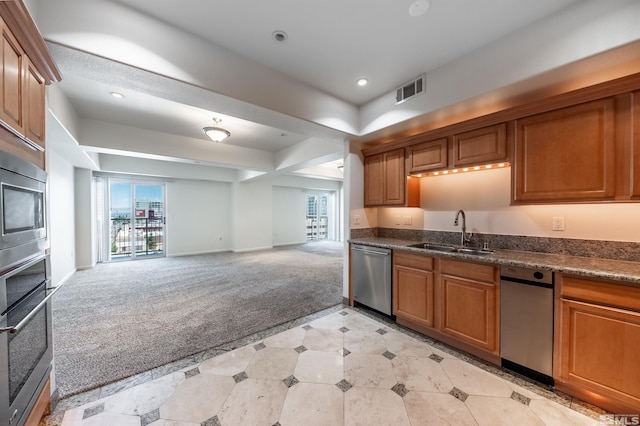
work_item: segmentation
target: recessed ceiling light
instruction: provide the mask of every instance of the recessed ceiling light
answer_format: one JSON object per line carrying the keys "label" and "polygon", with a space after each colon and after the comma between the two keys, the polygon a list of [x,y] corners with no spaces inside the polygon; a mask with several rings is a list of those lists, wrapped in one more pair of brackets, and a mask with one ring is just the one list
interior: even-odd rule
{"label": "recessed ceiling light", "polygon": [[366,78],[360,78],[355,82],[360,86],[364,86],[368,84],[368,79]]}
{"label": "recessed ceiling light", "polygon": [[125,97],[124,96],[122,93],[116,92],[112,92],[110,93],[112,97],[120,99]]}
{"label": "recessed ceiling light", "polygon": [[410,5],[409,10],[409,14],[414,17],[420,16],[426,13],[429,8],[430,4],[429,0],[418,0],[416,1]]}
{"label": "recessed ceiling light", "polygon": [[288,37],[287,33],[281,30],[277,30],[272,33],[272,38],[275,42],[279,43],[283,43],[287,41]]}

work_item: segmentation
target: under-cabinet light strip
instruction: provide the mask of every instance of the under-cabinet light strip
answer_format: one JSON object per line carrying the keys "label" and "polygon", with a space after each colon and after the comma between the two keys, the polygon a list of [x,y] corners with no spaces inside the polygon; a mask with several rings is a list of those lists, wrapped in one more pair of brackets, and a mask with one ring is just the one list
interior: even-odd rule
{"label": "under-cabinet light strip", "polygon": [[423,177],[440,176],[456,174],[472,172],[477,171],[487,170],[497,168],[502,168],[509,167],[511,163],[505,162],[490,164],[477,166],[452,169],[429,172],[411,174],[411,177],[416,177],[420,178]]}

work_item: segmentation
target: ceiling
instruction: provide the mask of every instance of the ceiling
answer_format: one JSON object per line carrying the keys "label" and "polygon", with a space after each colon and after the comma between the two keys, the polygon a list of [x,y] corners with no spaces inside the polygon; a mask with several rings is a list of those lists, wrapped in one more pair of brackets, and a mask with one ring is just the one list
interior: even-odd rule
{"label": "ceiling", "polygon": [[[208,0],[183,0],[176,2],[149,0],[26,0],[64,78],[56,84],[76,111],[80,129],[75,133],[56,116],[48,136],[54,149],[136,156],[255,171],[268,174],[304,172],[311,176],[324,174],[321,165],[334,161],[326,170],[334,170],[344,154],[343,142],[360,134],[357,115],[363,107],[415,77],[438,68],[583,0],[422,0],[276,0],[266,1]],[[181,148],[166,147],[165,151],[138,145],[134,137],[129,146],[107,147],[107,142],[91,140],[92,124],[99,121],[123,128],[147,131],[146,135],[160,134],[173,136]],[[214,117],[223,119],[221,125],[233,134],[224,144],[210,143],[200,129],[211,124]],[[283,43],[273,40],[274,31],[285,31],[288,37]],[[409,12],[415,7],[427,8],[425,13],[415,17]],[[264,163],[246,161],[255,155],[269,159]],[[370,83],[360,88],[355,80],[365,77]],[[122,100],[109,96],[113,90],[126,95]],[[323,176],[331,179],[342,178],[335,172]],[[77,166],[87,167],[80,154]],[[230,160],[221,160],[223,152]]]}

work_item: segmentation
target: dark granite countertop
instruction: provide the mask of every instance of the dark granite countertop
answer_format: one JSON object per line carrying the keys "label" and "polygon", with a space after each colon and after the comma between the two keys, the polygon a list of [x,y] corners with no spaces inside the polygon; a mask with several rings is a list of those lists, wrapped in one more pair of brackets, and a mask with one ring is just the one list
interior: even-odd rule
{"label": "dark granite countertop", "polygon": [[350,243],[367,245],[430,255],[437,257],[463,260],[500,265],[525,267],[542,269],[594,278],[624,281],[640,285],[640,262],[622,261],[590,257],[584,257],[523,251],[505,250],[497,250],[490,254],[481,256],[477,255],[452,252],[444,252],[408,247],[408,245],[419,243],[419,241],[388,238],[363,238],[359,239],[349,239]]}

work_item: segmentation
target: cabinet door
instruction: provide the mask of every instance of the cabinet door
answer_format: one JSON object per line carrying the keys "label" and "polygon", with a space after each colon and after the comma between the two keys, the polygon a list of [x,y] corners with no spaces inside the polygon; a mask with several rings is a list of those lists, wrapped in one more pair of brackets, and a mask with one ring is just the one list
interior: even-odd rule
{"label": "cabinet door", "polygon": [[498,354],[498,329],[499,325],[498,308],[498,286],[494,283],[483,282],[446,275],[441,275],[442,296],[441,315],[442,332],[494,354]]}
{"label": "cabinet door", "polygon": [[472,166],[505,161],[507,160],[507,151],[506,124],[502,123],[497,125],[490,126],[454,135],[452,139],[453,151],[450,167],[454,167]]}
{"label": "cabinet door", "polygon": [[635,199],[640,198],[640,91],[632,93],[632,139],[631,143],[632,155],[632,173],[631,182],[632,184],[631,197]]}
{"label": "cabinet door", "polygon": [[448,165],[447,154],[448,150],[447,145],[447,137],[422,143],[408,147],[409,153],[410,173],[429,171],[433,170],[446,169]]}
{"label": "cabinet door", "polygon": [[600,395],[614,399],[636,410],[640,409],[640,351],[636,350],[640,347],[640,313],[604,306],[564,299],[561,299],[561,324],[556,336],[556,350],[560,354],[556,359],[555,377],[559,380],[577,389],[594,392]]}
{"label": "cabinet door", "polygon": [[0,79],[0,119],[20,134],[24,134],[24,116],[23,99],[22,97],[24,80],[23,78],[24,64],[26,57],[23,51],[17,41],[2,21],[0,25],[2,32],[1,48]]}
{"label": "cabinet door", "polygon": [[406,178],[405,165],[405,153],[404,148],[383,153],[384,161],[384,200],[383,204],[388,205],[405,205]]}
{"label": "cabinet door", "polygon": [[45,81],[35,68],[28,60],[25,69],[24,98],[25,136],[30,140],[45,148]]}
{"label": "cabinet door", "polygon": [[514,202],[581,201],[610,199],[615,196],[615,128],[614,124],[615,104],[613,99],[604,99],[516,120],[514,180]]}
{"label": "cabinet door", "polygon": [[434,277],[433,272],[400,265],[394,266],[393,289],[393,315],[407,319],[428,327],[434,327]]}
{"label": "cabinet door", "polygon": [[364,202],[365,206],[371,206],[382,205],[384,200],[384,159],[382,154],[375,155],[364,157]]}

